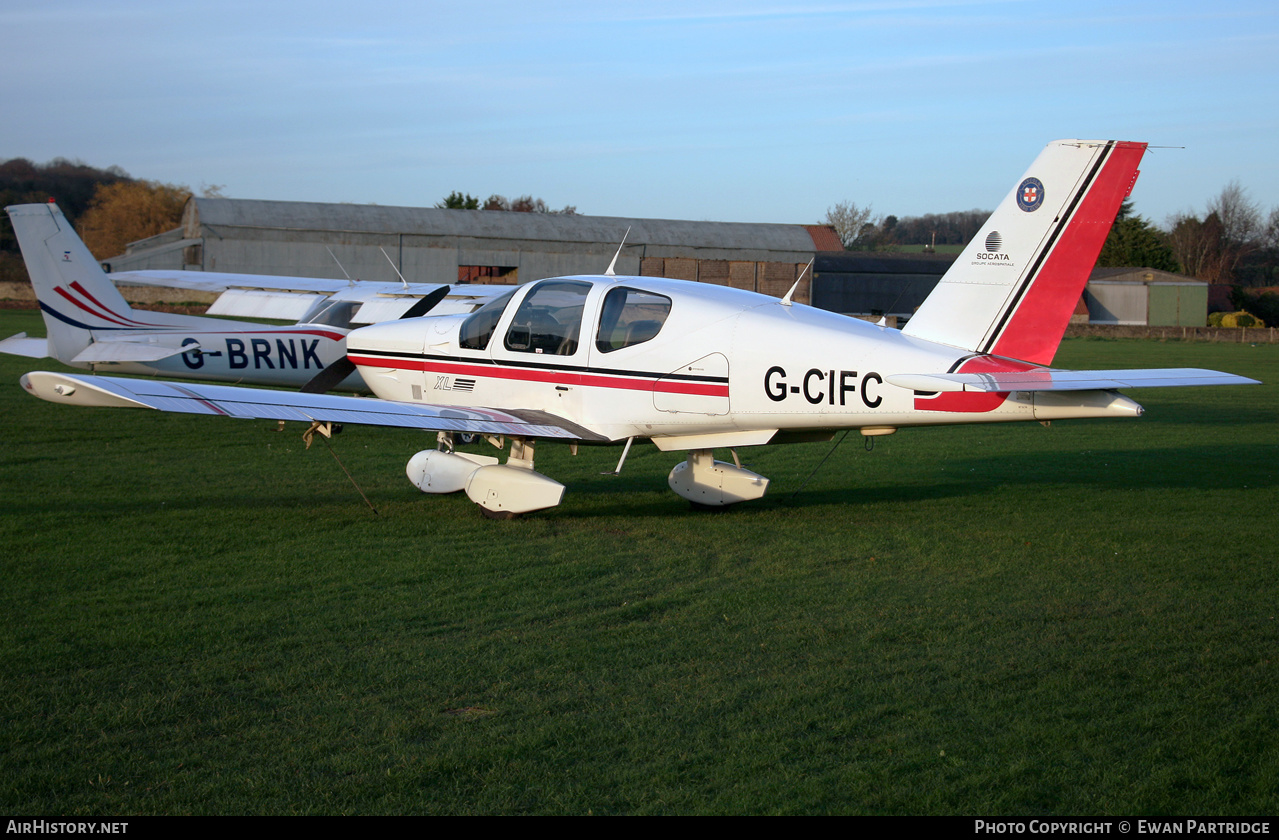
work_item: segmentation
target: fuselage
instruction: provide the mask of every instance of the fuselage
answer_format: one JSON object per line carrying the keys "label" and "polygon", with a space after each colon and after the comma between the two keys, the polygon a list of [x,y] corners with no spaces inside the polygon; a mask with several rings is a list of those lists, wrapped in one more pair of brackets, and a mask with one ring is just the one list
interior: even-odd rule
{"label": "fuselage", "polygon": [[[322,371],[345,355],[345,335],[333,329],[300,326],[226,331],[180,330],[159,336],[154,332],[137,335],[138,339],[162,346],[191,347],[186,351],[154,361],[71,364],[104,373],[122,372],[224,382],[238,381],[261,385],[300,388]],[[335,390],[366,391],[357,375],[353,375]],[[117,337],[128,341],[132,336],[126,333]]]}
{"label": "fuselage", "polygon": [[[76,340],[66,348],[53,347],[64,364],[101,373],[127,373],[297,388],[306,384],[321,371],[346,356],[346,329],[314,324],[271,326],[202,317],[130,310],[125,314],[111,313],[110,317],[118,323],[107,326],[82,324],[63,313],[44,306],[46,319],[56,318],[91,336]],[[337,389],[360,392],[367,391],[357,373],[350,376]]]}
{"label": "fuselage", "polygon": [[1026,393],[920,393],[887,381],[894,374],[1034,369],[1034,365],[972,353],[908,336],[894,329],[737,289],[660,278],[590,276],[555,278],[516,288],[510,296],[468,316],[430,316],[363,327],[348,335],[348,354],[376,396],[398,401],[550,412],[612,441],[640,436],[658,441],[711,436],[713,445],[765,443],[776,433],[853,428],[888,431],[901,426],[1134,414],[1135,403],[1110,392],[1077,392],[1066,411],[1060,399]]}

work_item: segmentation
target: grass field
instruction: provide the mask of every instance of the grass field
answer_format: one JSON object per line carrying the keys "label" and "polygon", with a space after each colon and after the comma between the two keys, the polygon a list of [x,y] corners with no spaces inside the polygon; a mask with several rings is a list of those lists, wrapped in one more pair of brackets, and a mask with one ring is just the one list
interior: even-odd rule
{"label": "grass field", "polygon": [[[696,514],[665,486],[676,456],[637,445],[621,477],[606,477],[620,450],[542,446],[538,468],[569,486],[563,506],[511,522],[487,522],[463,496],[424,497],[407,484],[402,466],[430,435],[350,428],[333,445],[379,512],[370,512],[322,444],[303,452],[298,425],[278,434],[268,423],[57,406],[26,397],[15,383],[21,371],[54,364],[0,356],[3,570],[0,648],[0,808],[20,814],[558,813],[1275,814],[1279,811],[1279,619],[1275,531],[1279,521],[1279,346],[1069,340],[1058,357],[1062,367],[1207,366],[1263,379],[1264,386],[1131,391],[1148,409],[1140,420],[903,430],[866,451],[853,435],[801,491],[830,443],[742,451],[744,461],[773,480],[769,498],[717,515]],[[35,313],[3,312],[0,333],[44,332]]]}

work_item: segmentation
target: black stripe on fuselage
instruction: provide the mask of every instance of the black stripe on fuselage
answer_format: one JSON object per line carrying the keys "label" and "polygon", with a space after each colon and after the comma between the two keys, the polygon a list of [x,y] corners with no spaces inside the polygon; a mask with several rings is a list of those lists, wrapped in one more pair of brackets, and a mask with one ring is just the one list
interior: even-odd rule
{"label": "black stripe on fuselage", "polygon": [[512,360],[494,360],[490,358],[474,358],[438,355],[355,349],[348,348],[348,355],[369,356],[383,358],[442,362],[446,363],[487,365],[589,374],[676,380],[725,384],[729,382],[728,377],[652,372],[561,364],[553,364]]}

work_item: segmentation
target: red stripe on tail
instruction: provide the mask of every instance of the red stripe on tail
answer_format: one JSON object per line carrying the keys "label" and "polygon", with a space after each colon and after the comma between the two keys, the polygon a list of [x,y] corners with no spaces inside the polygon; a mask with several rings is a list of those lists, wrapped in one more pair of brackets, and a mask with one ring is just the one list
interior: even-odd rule
{"label": "red stripe on tail", "polygon": [[990,351],[994,355],[1024,360],[1037,364],[1050,365],[1122,202],[1132,190],[1147,143],[1118,142],[1092,187],[1091,187],[1028,291]]}

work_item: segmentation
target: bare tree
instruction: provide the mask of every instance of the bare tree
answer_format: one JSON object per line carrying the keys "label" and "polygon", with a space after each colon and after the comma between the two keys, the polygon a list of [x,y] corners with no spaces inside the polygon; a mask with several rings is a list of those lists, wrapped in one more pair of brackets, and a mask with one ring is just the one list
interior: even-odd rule
{"label": "bare tree", "polygon": [[1262,228],[1260,207],[1249,198],[1246,190],[1236,180],[1229,183],[1218,196],[1210,201],[1207,208],[1209,213],[1217,215],[1222,225],[1222,232],[1228,241],[1237,245],[1254,244]]}
{"label": "bare tree", "polygon": [[862,208],[851,202],[840,202],[829,208],[826,214],[826,223],[833,226],[845,249],[851,249],[858,239],[868,228],[872,231],[878,227],[878,221],[871,222],[872,209],[870,205]]}
{"label": "bare tree", "polygon": [[1264,248],[1279,250],[1279,206],[1271,209],[1262,237]]}
{"label": "bare tree", "polygon": [[1266,231],[1259,206],[1248,197],[1247,192],[1237,181],[1232,181],[1208,203],[1206,216],[1202,220],[1192,214],[1178,214],[1170,218],[1169,242],[1184,271],[1194,277],[1212,283],[1227,284],[1235,281],[1235,273],[1241,261],[1262,246]]}

